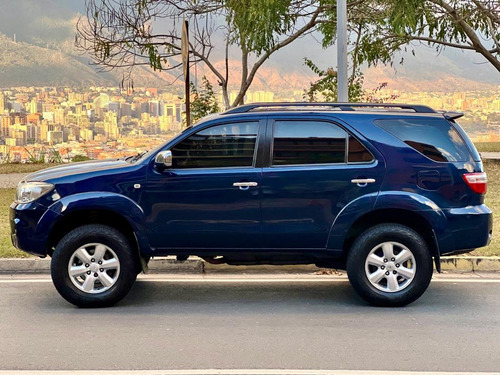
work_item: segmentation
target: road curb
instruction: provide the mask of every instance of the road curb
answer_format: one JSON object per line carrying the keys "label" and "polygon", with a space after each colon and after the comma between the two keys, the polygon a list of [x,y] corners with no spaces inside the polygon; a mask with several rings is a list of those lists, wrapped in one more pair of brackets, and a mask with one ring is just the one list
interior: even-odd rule
{"label": "road curb", "polygon": [[441,267],[443,271],[450,272],[500,272],[500,257],[496,256],[488,257],[468,256],[470,257],[449,256],[451,257],[441,257]]}
{"label": "road curb", "polygon": [[[191,257],[184,261],[177,261],[175,258],[168,257],[164,258],[155,258],[150,261],[148,266],[150,274],[163,273],[179,274],[226,273],[259,274],[268,274],[285,273],[294,274],[322,272],[313,265],[297,265],[273,266],[267,265],[247,266],[211,265],[196,257]],[[495,272],[500,272],[500,257],[473,257],[452,256],[441,258],[441,266],[443,271],[450,273]],[[4,259],[0,259],[0,274],[48,274],[50,271],[50,259],[30,258],[8,258]]]}
{"label": "road curb", "polygon": [[[176,259],[166,258],[157,258],[151,260],[148,265],[148,273],[152,274],[157,273],[194,274],[200,274],[204,272],[203,268],[204,263],[201,259],[195,258],[191,258],[184,261],[177,261]],[[46,274],[50,273],[50,258],[7,258],[5,259],[0,259],[0,274],[20,274],[24,273],[31,274]]]}

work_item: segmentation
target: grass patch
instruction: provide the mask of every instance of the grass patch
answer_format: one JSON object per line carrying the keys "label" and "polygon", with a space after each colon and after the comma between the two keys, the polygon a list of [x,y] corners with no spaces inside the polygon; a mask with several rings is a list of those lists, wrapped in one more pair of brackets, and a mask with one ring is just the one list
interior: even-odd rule
{"label": "grass patch", "polygon": [[498,234],[498,230],[500,227],[500,216],[496,213],[500,212],[500,160],[483,160],[484,168],[487,174],[488,180],[488,190],[485,199],[485,203],[493,212],[493,232],[492,241],[489,246],[477,249],[468,255],[477,256],[500,256],[500,237]]}
{"label": "grass patch", "polygon": [[39,170],[59,165],[54,163],[48,164],[31,164],[9,163],[0,163],[0,174],[22,173],[26,174],[38,171]]}
{"label": "grass patch", "polygon": [[[28,257],[29,255],[16,249],[11,245],[10,236],[9,207],[13,200],[15,189],[0,189],[0,257]],[[488,175],[488,192],[486,196],[486,203],[494,213],[500,211],[500,161],[488,160],[484,162],[485,169]],[[500,237],[497,233],[498,228],[500,228],[500,217],[494,214],[494,232],[492,241],[490,246],[477,249],[467,255],[480,256],[500,256]]]}
{"label": "grass patch", "polygon": [[476,142],[478,143],[474,143],[474,144],[476,148],[479,152],[500,152],[500,142]]}
{"label": "grass patch", "polygon": [[21,258],[25,257],[29,257],[30,255],[26,253],[19,250],[15,249],[11,243],[10,236],[9,206],[13,201],[15,189],[0,189],[0,257],[5,258],[10,257]]}

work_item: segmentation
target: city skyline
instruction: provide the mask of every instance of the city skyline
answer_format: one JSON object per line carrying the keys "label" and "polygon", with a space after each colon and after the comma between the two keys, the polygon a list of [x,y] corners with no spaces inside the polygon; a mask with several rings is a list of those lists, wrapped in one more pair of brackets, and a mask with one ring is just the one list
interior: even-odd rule
{"label": "city skyline", "polygon": [[[89,89],[38,87],[24,87],[18,88],[0,89],[0,161],[27,162],[40,159],[42,154],[48,159],[56,157],[68,160],[80,156],[96,159],[123,157],[146,151],[160,144],[182,130],[184,110],[183,98],[174,93],[153,87],[130,90],[106,87],[94,87]],[[500,125],[500,88],[491,90],[446,93],[430,92],[407,92],[386,88],[376,93],[382,97],[393,96],[397,102],[426,104],[436,109],[462,111],[466,114],[459,121],[472,137],[481,140],[498,140]],[[302,101],[303,91],[297,90],[288,94],[259,90],[249,90],[245,102]]]}

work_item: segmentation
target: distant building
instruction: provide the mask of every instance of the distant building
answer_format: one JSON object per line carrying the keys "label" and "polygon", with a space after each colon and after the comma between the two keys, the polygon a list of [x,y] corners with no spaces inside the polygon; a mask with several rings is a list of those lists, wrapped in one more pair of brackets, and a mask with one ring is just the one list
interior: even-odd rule
{"label": "distant building", "polygon": [[0,91],[0,115],[4,113],[6,108],[5,103],[5,97],[3,93],[3,92]]}
{"label": "distant building", "polygon": [[53,145],[55,144],[62,143],[63,141],[63,131],[48,131],[47,137],[47,141],[51,144]]}
{"label": "distant building", "polygon": [[93,105],[94,103],[95,116],[98,120],[103,118],[104,109],[108,109],[110,99],[109,95],[108,95],[104,93],[100,93],[100,95],[95,99],[94,100]]}

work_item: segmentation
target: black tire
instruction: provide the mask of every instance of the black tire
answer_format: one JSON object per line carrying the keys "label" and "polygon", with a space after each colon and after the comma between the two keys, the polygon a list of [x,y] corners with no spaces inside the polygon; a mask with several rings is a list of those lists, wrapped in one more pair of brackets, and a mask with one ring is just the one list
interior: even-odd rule
{"label": "black tire", "polygon": [[[351,248],[347,258],[347,272],[351,285],[361,297],[372,305],[390,307],[404,306],[418,299],[426,290],[432,277],[433,269],[432,258],[426,243],[418,233],[404,225],[396,224],[380,224],[365,231],[356,239]],[[405,259],[409,254],[413,256],[401,264],[400,260]],[[386,255],[391,253],[395,255],[389,259]]]}
{"label": "black tire", "polygon": [[[105,307],[112,306],[126,296],[136,279],[137,262],[131,245],[120,231],[105,225],[93,224],[79,227],[73,230],[63,237],[56,247],[51,262],[51,273],[53,282],[60,295],[69,302],[80,307]],[[87,261],[82,261],[86,256],[90,256]],[[70,276],[70,267],[74,273]]]}

